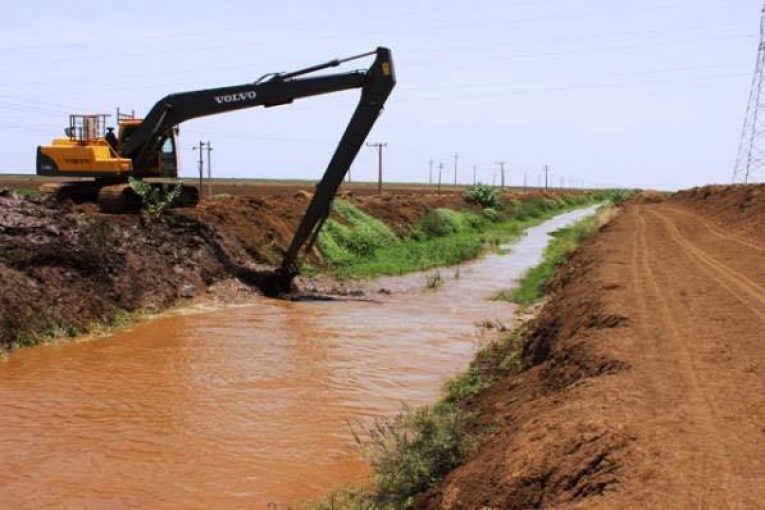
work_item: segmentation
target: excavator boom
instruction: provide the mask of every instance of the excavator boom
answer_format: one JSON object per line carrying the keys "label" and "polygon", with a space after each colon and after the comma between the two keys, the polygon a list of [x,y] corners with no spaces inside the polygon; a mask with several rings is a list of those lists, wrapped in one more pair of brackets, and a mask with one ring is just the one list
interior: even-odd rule
{"label": "excavator boom", "polygon": [[[254,83],[173,94],[164,97],[155,104],[143,120],[131,118],[120,126],[120,138],[116,138],[112,133],[101,135],[105,116],[71,116],[66,139],[58,139],[50,146],[38,148],[38,175],[94,176],[109,184],[98,192],[99,201],[119,208],[130,192],[125,184],[113,184],[127,181],[128,175],[140,178],[177,176],[174,143],[174,128],[184,121],[254,107],[272,107],[291,103],[297,99],[352,89],[361,89],[360,100],[345,131],[322,177],[288,248],[278,272],[279,279],[288,284],[297,273],[297,258],[302,248],[313,243],[322,225],[330,213],[331,205],[339,187],[372,128],[395,84],[395,76],[390,49],[379,46],[375,51],[343,59],[338,59],[292,72],[266,75]],[[373,54],[376,58],[367,70],[320,75],[313,73]],[[172,148],[169,157],[165,150],[169,141]]]}

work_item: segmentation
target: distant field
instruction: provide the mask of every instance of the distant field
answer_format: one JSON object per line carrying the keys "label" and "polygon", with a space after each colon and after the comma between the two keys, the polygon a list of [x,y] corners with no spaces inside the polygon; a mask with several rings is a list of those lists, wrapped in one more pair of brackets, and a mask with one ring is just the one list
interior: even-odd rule
{"label": "distant field", "polygon": [[[232,195],[267,195],[274,196],[291,195],[301,190],[310,191],[314,188],[316,181],[299,180],[289,180],[218,178],[211,181],[205,180],[204,184],[206,194],[208,184],[212,183],[212,194],[225,193]],[[79,178],[38,177],[34,175],[12,174],[0,175],[0,187],[13,189],[28,188],[34,189],[45,183],[52,182],[75,181]],[[427,192],[435,192],[438,187],[419,183],[384,183],[383,187],[384,191],[400,194],[409,194]],[[361,195],[372,195],[377,193],[377,183],[369,182],[343,183],[342,190]],[[441,190],[445,193],[461,192],[465,189],[466,185],[442,185]],[[188,178],[178,179],[187,184],[194,185],[198,183],[198,179]],[[516,187],[507,187],[506,190],[519,191],[523,189]]]}

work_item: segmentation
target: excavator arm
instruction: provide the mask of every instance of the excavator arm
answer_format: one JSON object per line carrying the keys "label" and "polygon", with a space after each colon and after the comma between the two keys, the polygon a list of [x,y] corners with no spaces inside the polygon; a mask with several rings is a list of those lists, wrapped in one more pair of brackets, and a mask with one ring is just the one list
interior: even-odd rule
{"label": "excavator arm", "polygon": [[[340,60],[336,60],[289,73],[268,75],[250,84],[168,95],[156,103],[144,120],[121,145],[119,152],[123,157],[132,159],[135,173],[139,176],[149,164],[169,130],[182,122],[196,118],[259,106],[270,107],[292,103],[296,99],[361,87],[361,98],[316,190],[287,250],[277,274],[278,286],[284,289],[297,273],[297,257],[303,246],[312,245],[320,229],[330,212],[332,202],[344,178],[372,128],[395,84],[395,76],[391,53],[388,48],[379,47],[375,51]],[[377,56],[369,70],[309,77],[305,75],[371,55]]]}

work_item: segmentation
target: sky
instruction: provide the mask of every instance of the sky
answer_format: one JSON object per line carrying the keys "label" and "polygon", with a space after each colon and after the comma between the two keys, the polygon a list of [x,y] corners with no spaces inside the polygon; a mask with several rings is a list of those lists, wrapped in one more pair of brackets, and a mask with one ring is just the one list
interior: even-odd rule
{"label": "sky", "polygon": [[[28,0],[5,5],[0,25],[0,131],[4,136],[0,173],[34,173],[36,147],[61,134],[70,113],[114,113],[117,107],[142,115],[165,94],[252,82],[268,72],[288,71],[386,46],[392,48],[398,82],[368,141],[384,143],[384,180],[403,182],[429,182],[429,162],[444,163],[443,181],[453,183],[456,152],[458,182],[472,183],[474,165],[480,182],[498,181],[498,162],[506,161],[509,184],[539,184],[543,165],[550,165],[553,184],[673,189],[730,181],[757,51],[761,0],[553,0],[516,0],[347,2],[338,0],[277,2],[146,0],[89,2]],[[197,171],[193,148],[200,140],[213,142],[213,175],[217,177],[319,179],[358,101],[358,90],[351,90],[268,109],[256,108],[189,121],[180,126],[181,175],[193,176]],[[365,146],[351,169],[354,180],[375,180],[377,159],[374,150]],[[358,60],[348,70],[372,63]]]}

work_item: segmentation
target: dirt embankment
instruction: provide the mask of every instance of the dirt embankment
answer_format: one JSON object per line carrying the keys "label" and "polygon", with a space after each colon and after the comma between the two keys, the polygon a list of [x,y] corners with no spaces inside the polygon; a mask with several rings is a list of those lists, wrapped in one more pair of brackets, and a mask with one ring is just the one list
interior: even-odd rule
{"label": "dirt embankment", "polygon": [[[290,196],[280,187],[277,193],[233,197],[203,201],[197,208],[172,211],[160,222],[144,222],[139,215],[104,215],[92,204],[62,204],[40,198],[22,198],[0,190],[0,349],[16,342],[31,342],[36,335],[73,333],[87,328],[95,322],[107,321],[116,314],[144,309],[162,310],[182,300],[204,294],[221,282],[237,282],[224,287],[246,289],[241,283],[257,285],[259,270],[278,264],[308,203],[310,195],[297,187]],[[344,196],[366,211],[388,223],[400,234],[407,234],[429,209],[439,207],[468,208],[460,193],[365,196],[353,193]]]}
{"label": "dirt embankment", "polygon": [[522,366],[469,404],[491,435],[477,453],[428,494],[423,506],[430,509],[569,508],[758,508],[765,499],[765,335],[765,192],[764,186],[703,188],[682,192],[669,199],[636,200],[597,236],[587,241],[556,276],[551,297],[538,318],[528,325],[522,349]]}

